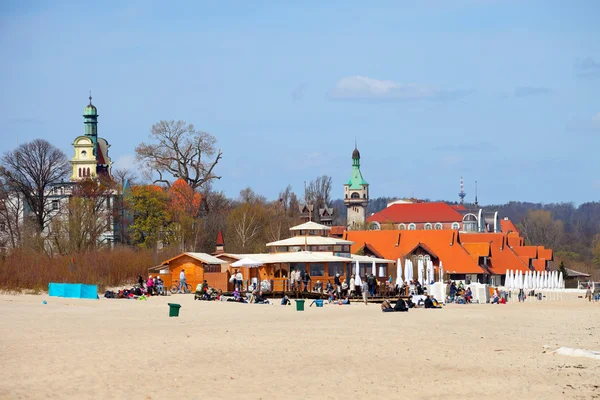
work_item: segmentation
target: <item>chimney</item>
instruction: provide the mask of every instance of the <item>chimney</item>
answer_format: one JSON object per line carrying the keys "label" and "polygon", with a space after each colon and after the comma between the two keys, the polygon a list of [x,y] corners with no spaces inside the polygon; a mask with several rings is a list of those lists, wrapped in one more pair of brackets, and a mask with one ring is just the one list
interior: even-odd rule
{"label": "chimney", "polygon": [[223,235],[221,230],[219,230],[217,236],[215,252],[215,254],[220,254],[224,253],[224,244]]}

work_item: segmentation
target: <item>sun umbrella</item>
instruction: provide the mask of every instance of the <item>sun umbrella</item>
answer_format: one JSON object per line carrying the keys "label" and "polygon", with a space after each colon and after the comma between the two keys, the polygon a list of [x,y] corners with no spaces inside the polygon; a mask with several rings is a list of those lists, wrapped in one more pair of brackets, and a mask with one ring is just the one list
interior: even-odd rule
{"label": "sun umbrella", "polygon": [[419,259],[418,262],[418,282],[421,284],[423,284],[424,276],[424,267],[423,260]]}
{"label": "sun umbrella", "polygon": [[509,287],[510,273],[510,272],[507,268],[505,275],[505,281],[504,285],[507,289]]}
{"label": "sun umbrella", "polygon": [[410,282],[409,272],[410,260],[406,260],[405,262],[404,271],[404,279],[407,284]]}
{"label": "sun umbrella", "polygon": [[372,274],[373,276],[377,276],[376,273],[376,264],[374,260],[372,262]]}
{"label": "sun umbrella", "polygon": [[523,289],[526,290],[528,289],[529,281],[528,283],[529,276],[529,272],[531,271],[526,271],[524,275],[523,285]]}
{"label": "sun umbrella", "polygon": [[356,272],[355,273],[355,286],[360,287],[362,286],[362,281],[360,275],[360,265],[358,260],[356,260],[355,265]]}
{"label": "sun umbrella", "polygon": [[565,288],[564,277],[563,279],[563,274],[562,270],[559,274],[559,289],[563,289]]}
{"label": "sun umbrella", "polygon": [[442,282],[444,281],[444,271],[442,262],[440,259],[439,264],[439,281]]}
{"label": "sun umbrella", "polygon": [[256,261],[250,258],[243,258],[231,264],[232,267],[250,267],[250,268],[262,266],[263,264],[262,262]]}
{"label": "sun umbrella", "polygon": [[398,287],[402,286],[402,267],[400,258],[398,258],[397,261],[397,273],[396,284]]}

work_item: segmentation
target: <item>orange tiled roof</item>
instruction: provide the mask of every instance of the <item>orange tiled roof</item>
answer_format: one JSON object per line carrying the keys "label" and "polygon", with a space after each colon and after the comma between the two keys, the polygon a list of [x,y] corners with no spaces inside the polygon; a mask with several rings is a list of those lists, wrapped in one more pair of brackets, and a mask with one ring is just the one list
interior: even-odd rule
{"label": "orange tiled roof", "polygon": [[534,269],[537,271],[544,271],[546,266],[546,260],[544,259],[534,259],[533,262]]}
{"label": "orange tiled roof", "polygon": [[424,223],[428,222],[433,223],[461,222],[463,217],[454,207],[442,202],[435,202],[431,203],[418,203],[394,204],[374,214],[367,218],[367,222],[392,223]]}
{"label": "orange tiled roof", "polygon": [[517,255],[522,256],[520,257],[537,258],[538,256],[538,248],[535,246],[511,246]]}
{"label": "orange tiled roof", "polygon": [[550,261],[554,260],[553,255],[553,250],[551,249],[545,249],[544,246],[538,246],[538,258],[543,259]]}
{"label": "orange tiled roof", "polygon": [[514,232],[518,234],[520,233],[518,229],[514,223],[510,220],[506,219],[502,219],[500,222],[501,230],[504,233]]}
{"label": "orange tiled roof", "polygon": [[378,231],[347,231],[344,237],[356,243],[350,247],[353,254],[366,243],[375,248],[384,258],[393,260],[406,257],[420,243],[425,245],[443,262],[444,270],[448,272],[461,274],[468,273],[481,273],[485,272],[471,257],[458,241],[453,240],[456,231],[450,230],[417,230],[413,231],[403,230],[382,230]]}
{"label": "orange tiled roof", "polygon": [[502,233],[466,233],[460,235],[460,240],[463,245],[470,242],[480,243],[483,242],[488,242],[490,245],[490,256],[488,264],[491,274],[504,275],[507,269],[514,271],[520,271],[524,272],[529,270],[528,264],[524,263],[512,249],[506,243],[506,235]]}
{"label": "orange tiled roof", "polygon": [[331,228],[329,232],[330,235],[343,235],[346,229],[346,227],[344,226],[331,226]]}
{"label": "orange tiled roof", "polygon": [[516,233],[508,233],[507,238],[509,246],[513,247],[522,246],[524,245],[524,239],[521,237]]}
{"label": "orange tiled roof", "polygon": [[478,262],[479,257],[490,257],[490,243],[485,242],[478,243],[474,242],[472,243],[461,243],[465,249],[471,256],[474,261]]}

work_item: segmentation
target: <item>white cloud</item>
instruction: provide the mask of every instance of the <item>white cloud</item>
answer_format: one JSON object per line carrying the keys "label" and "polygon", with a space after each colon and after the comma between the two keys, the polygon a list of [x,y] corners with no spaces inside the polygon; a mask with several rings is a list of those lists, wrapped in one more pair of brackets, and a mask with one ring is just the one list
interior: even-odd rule
{"label": "white cloud", "polygon": [[114,163],[112,167],[114,169],[125,169],[136,170],[137,168],[135,157],[135,155],[127,154],[123,154],[125,155],[120,155],[116,161],[114,161]]}
{"label": "white cloud", "polygon": [[338,100],[353,100],[398,101],[437,100],[451,100],[468,93],[467,91],[445,90],[435,86],[420,85],[413,83],[403,84],[389,80],[380,80],[363,76],[352,76],[343,78],[337,82],[336,86],[331,90],[330,94],[331,98]]}

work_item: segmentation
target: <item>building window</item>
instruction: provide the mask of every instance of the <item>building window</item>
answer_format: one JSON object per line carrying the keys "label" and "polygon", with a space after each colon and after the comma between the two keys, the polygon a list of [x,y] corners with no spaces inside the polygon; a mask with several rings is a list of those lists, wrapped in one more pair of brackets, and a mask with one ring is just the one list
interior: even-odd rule
{"label": "building window", "polygon": [[416,225],[414,223],[410,223],[408,227],[409,230],[416,230]]}
{"label": "building window", "polygon": [[310,266],[310,275],[313,276],[323,276],[324,274],[324,264],[322,263],[311,263]]}
{"label": "building window", "polygon": [[431,230],[432,228],[432,224],[430,223],[426,223],[424,227],[425,230]]}
{"label": "building window", "polygon": [[365,194],[367,193],[363,194],[363,198],[366,199],[367,195]]}
{"label": "building window", "polygon": [[57,200],[52,200],[52,210],[58,210],[59,208],[59,201]]}
{"label": "building window", "polygon": [[336,274],[340,274],[340,276],[345,274],[344,269],[344,263],[339,262],[335,262],[333,263],[329,263],[328,266],[328,272],[329,276],[335,276]]}
{"label": "building window", "polygon": [[87,153],[84,149],[81,153],[82,158],[86,158],[87,157]]}
{"label": "building window", "polygon": [[369,225],[369,230],[380,230],[381,228],[380,224],[377,222],[371,222]]}
{"label": "building window", "polygon": [[306,271],[306,263],[302,262],[294,262],[290,263],[290,271],[294,270],[305,271]]}
{"label": "building window", "polygon": [[443,227],[442,223],[439,223],[439,222],[435,224],[435,228],[436,230],[440,230],[444,228]]}
{"label": "building window", "polygon": [[92,176],[90,174],[90,168],[88,167],[86,172],[86,176],[88,177]]}
{"label": "building window", "polygon": [[82,175],[82,170],[80,167],[78,170],[78,177],[81,177]]}
{"label": "building window", "polygon": [[452,229],[457,230],[461,229],[460,228],[460,224],[456,222],[452,223]]}
{"label": "building window", "polygon": [[401,230],[406,230],[406,225],[403,223],[402,223],[398,225],[398,229]]}
{"label": "building window", "polygon": [[354,199],[360,199],[360,194],[358,192],[354,192],[351,194],[351,198]]}
{"label": "building window", "polygon": [[204,272],[207,273],[220,273],[221,271],[221,266],[219,265],[205,265],[204,268]]}

